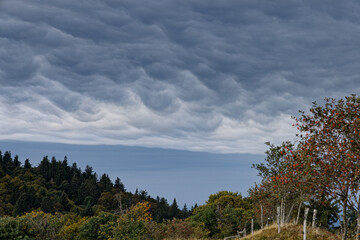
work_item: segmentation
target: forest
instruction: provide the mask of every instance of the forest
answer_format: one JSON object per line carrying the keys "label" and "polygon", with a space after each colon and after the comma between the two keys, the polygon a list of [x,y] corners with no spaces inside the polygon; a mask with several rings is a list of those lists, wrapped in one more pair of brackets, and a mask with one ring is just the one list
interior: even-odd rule
{"label": "forest", "polygon": [[[211,194],[204,205],[179,208],[175,198],[170,205],[166,199],[158,197],[152,199],[145,190],[130,193],[118,177],[113,183],[106,173],[99,177],[89,165],[83,171],[74,163],[70,166],[66,157],[61,161],[45,156],[38,166],[32,166],[28,158],[22,163],[17,155],[12,156],[10,151],[0,152],[0,239],[191,239],[217,239],[236,234],[238,230],[246,229],[249,233],[252,228],[259,229],[280,220],[282,227],[290,223],[297,224],[304,220],[304,211],[307,207],[312,214],[317,209],[316,227],[330,231],[344,239],[360,239],[360,98],[355,95],[351,95],[339,100],[327,98],[324,105],[313,104],[309,111],[299,111],[299,117],[294,117],[294,125],[299,131],[293,142],[285,140],[278,146],[268,142],[266,156],[262,164],[253,164],[262,180],[248,190],[248,196],[244,197],[238,193],[223,191]],[[280,212],[280,219],[277,210],[279,206]]]}

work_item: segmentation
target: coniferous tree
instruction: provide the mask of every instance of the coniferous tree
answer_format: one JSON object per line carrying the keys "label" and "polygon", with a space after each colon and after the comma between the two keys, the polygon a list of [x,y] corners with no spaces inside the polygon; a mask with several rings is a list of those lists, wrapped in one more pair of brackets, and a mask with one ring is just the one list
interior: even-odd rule
{"label": "coniferous tree", "polygon": [[70,203],[69,202],[68,195],[63,191],[62,191],[60,196],[59,198],[59,202],[62,206],[65,211],[69,211],[71,207]]}
{"label": "coniferous tree", "polygon": [[24,163],[24,168],[26,169],[30,169],[32,167],[30,163],[29,159],[26,159]]}
{"label": "coniferous tree", "polygon": [[147,200],[148,199],[148,195],[147,191],[143,190],[141,190],[139,194],[140,198],[140,200]]}
{"label": "coniferous tree", "polygon": [[85,217],[86,216],[93,216],[94,214],[93,207],[92,209],[93,203],[93,198],[91,197],[87,197],[85,200],[85,207],[83,211],[81,212],[81,216]]}
{"label": "coniferous tree", "polygon": [[115,181],[114,188],[120,189],[121,192],[125,192],[126,190],[123,183],[121,181],[119,177],[117,177]]}
{"label": "coniferous tree", "polygon": [[171,218],[177,218],[179,217],[179,213],[180,211],[178,207],[178,205],[175,197],[173,201],[173,202],[170,207],[169,212],[170,219]]}
{"label": "coniferous tree", "polygon": [[18,199],[17,200],[14,209],[14,215],[18,215],[31,210],[33,208],[39,207],[38,206],[38,201],[35,194],[36,190],[32,187],[29,188],[25,186],[24,187],[21,192]]}
{"label": "coniferous tree", "polygon": [[7,151],[4,153],[3,160],[2,158],[3,162],[4,166],[5,166],[11,163],[12,161],[11,152]]}
{"label": "coniferous tree", "polygon": [[154,219],[158,222],[160,222],[164,220],[165,219],[169,219],[169,206],[166,199],[162,197],[161,200],[158,196],[157,199],[157,201],[156,208],[154,212]]}
{"label": "coniferous tree", "polygon": [[3,168],[6,173],[10,174],[12,170],[13,165],[13,161],[11,156],[11,152],[7,151],[4,154],[2,161],[3,159]]}
{"label": "coniferous tree", "polygon": [[184,219],[188,217],[189,215],[189,211],[187,207],[186,203],[185,203],[183,208],[181,212],[181,218]]}
{"label": "coniferous tree", "polygon": [[43,212],[48,213],[53,213],[55,212],[54,207],[54,200],[47,194],[42,198],[41,202],[40,207]]}
{"label": "coniferous tree", "polygon": [[21,163],[18,158],[19,158],[17,154],[14,158],[13,163],[13,164],[15,168],[20,166],[21,164]]}
{"label": "coniferous tree", "polygon": [[48,155],[47,157],[46,155],[40,163],[38,167],[39,173],[43,176],[46,181],[50,181],[51,177],[50,168],[50,163],[48,159]]}
{"label": "coniferous tree", "polygon": [[99,187],[101,192],[105,191],[106,192],[110,192],[113,186],[113,185],[108,175],[107,174],[103,174],[100,179],[99,183]]}
{"label": "coniferous tree", "polygon": [[82,175],[84,175],[82,176],[86,179],[89,179],[93,174],[93,168],[91,166],[87,165],[86,164],[85,170]]}

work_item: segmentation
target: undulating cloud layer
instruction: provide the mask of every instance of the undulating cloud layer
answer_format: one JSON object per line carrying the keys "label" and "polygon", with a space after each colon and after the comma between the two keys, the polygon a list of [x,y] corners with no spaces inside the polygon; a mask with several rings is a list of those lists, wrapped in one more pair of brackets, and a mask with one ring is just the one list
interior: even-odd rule
{"label": "undulating cloud layer", "polygon": [[263,153],[266,140],[277,143],[294,137],[291,116],[301,109],[306,110],[314,99],[318,101],[326,97],[340,97],[359,92],[360,80],[360,7],[358,1],[323,1],[285,0],[279,1],[235,0],[213,1],[204,0],[190,1],[171,1],[167,0],[147,1],[119,0],[85,1],[63,0],[1,0],[0,8],[0,139],[89,144],[119,144],[218,152]]}

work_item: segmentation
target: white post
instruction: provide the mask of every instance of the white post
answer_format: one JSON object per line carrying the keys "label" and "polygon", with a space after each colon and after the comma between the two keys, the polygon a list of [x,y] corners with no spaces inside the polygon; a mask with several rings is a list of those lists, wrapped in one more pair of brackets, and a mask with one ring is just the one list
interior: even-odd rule
{"label": "white post", "polygon": [[306,240],[306,236],[307,232],[306,234],[307,227],[306,224],[307,226],[307,217],[309,210],[309,208],[306,208],[305,210],[304,217],[303,230],[304,234],[303,236],[303,240]]}
{"label": "white post", "polygon": [[263,223],[263,207],[261,204],[261,229],[263,229],[264,228]]}
{"label": "white post", "polygon": [[281,225],[284,226],[285,222],[285,209],[286,206],[285,203],[284,199],[282,204],[281,211]]}
{"label": "white post", "polygon": [[281,210],[279,205],[277,208],[277,219],[278,229],[278,233],[280,233],[280,229],[281,219]]}
{"label": "white post", "polygon": [[251,222],[251,234],[253,234],[254,223],[254,219],[252,219]]}
{"label": "white post", "polygon": [[313,212],[312,226],[314,229],[315,225],[316,217],[317,211],[318,210],[314,209]]}

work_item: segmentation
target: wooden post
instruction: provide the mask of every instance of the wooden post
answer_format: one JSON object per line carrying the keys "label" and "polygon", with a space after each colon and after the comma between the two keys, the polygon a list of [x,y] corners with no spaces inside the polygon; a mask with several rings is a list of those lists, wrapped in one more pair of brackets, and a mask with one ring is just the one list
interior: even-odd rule
{"label": "wooden post", "polygon": [[357,235],[355,239],[358,240],[360,240],[360,215],[358,212],[357,215],[357,226],[356,233]]}
{"label": "wooden post", "polygon": [[284,201],[282,197],[281,201],[280,210],[280,223],[282,227],[283,225],[283,221],[282,216],[283,218],[283,207]]}
{"label": "wooden post", "polygon": [[302,204],[302,202],[300,202],[298,210],[298,212],[295,224],[297,225],[299,222],[300,213]]}
{"label": "wooden post", "polygon": [[314,229],[315,225],[316,217],[317,211],[318,210],[314,209],[313,212],[312,226]]}
{"label": "wooden post", "polygon": [[261,204],[261,229],[263,229],[264,228],[263,223],[263,207]]}
{"label": "wooden post", "polygon": [[251,234],[253,234],[253,229],[254,231],[253,227],[254,229],[254,219],[252,219],[251,222]]}
{"label": "wooden post", "polygon": [[306,236],[307,232],[306,234],[307,226],[307,217],[309,210],[309,208],[306,208],[305,210],[304,217],[303,230],[304,234],[303,236],[303,240],[306,240]]}
{"label": "wooden post", "polygon": [[279,205],[277,208],[277,219],[278,229],[278,233],[280,233],[280,229],[281,219],[281,210]]}
{"label": "wooden post", "polygon": [[285,221],[285,212],[286,206],[285,201],[283,204],[282,217],[281,216],[282,220],[282,225],[284,226],[286,222]]}
{"label": "wooden post", "polygon": [[360,240],[360,195],[359,197],[358,206],[358,210],[356,211],[357,217],[357,221],[356,234],[356,238],[354,239],[359,240]]}
{"label": "wooden post", "polygon": [[356,234],[356,238],[354,239],[359,240],[360,240],[360,197],[359,195],[358,206],[358,210],[356,211],[357,217],[357,221]]}

